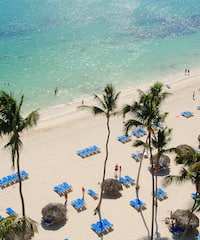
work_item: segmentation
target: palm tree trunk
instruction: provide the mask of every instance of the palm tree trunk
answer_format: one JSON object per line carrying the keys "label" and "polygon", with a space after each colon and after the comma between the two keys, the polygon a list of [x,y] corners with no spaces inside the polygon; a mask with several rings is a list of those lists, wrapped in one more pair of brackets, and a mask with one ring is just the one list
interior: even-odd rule
{"label": "palm tree trunk", "polygon": [[[108,131],[106,143],[106,154],[105,158],[104,165],[103,173],[102,182],[101,184],[103,183],[105,179],[106,169],[107,162],[108,158],[108,146],[110,135],[110,131],[109,120],[109,116],[107,116],[107,129]],[[99,212],[100,212],[101,204],[103,195],[103,191],[102,186],[101,186],[101,190],[100,195],[99,202],[95,210]]]}
{"label": "palm tree trunk", "polygon": [[150,239],[153,240],[154,232],[154,214],[155,206],[154,208],[155,199],[154,195],[155,187],[154,175],[153,160],[152,152],[151,143],[151,131],[149,131],[149,135],[148,137],[149,145],[148,143],[149,147],[150,156],[150,160],[152,172],[151,176],[152,174],[152,212],[151,227],[151,235]]}
{"label": "palm tree trunk", "polygon": [[[139,167],[137,175],[136,184],[135,188],[138,189],[140,188],[139,181],[141,169],[143,160],[144,153],[145,149],[143,150],[142,159],[141,157]],[[147,136],[146,143],[147,143],[148,138]]]}
{"label": "palm tree trunk", "polygon": [[25,207],[24,200],[22,192],[22,180],[20,175],[20,171],[19,156],[19,151],[17,147],[17,169],[19,180],[19,191],[21,200],[22,208],[22,215],[25,219]]}

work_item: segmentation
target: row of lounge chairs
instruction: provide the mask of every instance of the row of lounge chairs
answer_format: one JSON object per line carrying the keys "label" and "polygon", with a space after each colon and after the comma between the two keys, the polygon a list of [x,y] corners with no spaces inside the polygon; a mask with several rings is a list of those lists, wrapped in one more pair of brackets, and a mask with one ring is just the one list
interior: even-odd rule
{"label": "row of lounge chairs", "polygon": [[63,183],[56,186],[54,186],[54,191],[61,196],[63,196],[65,192],[71,192],[72,190],[72,186],[66,182],[63,182]]}
{"label": "row of lounge chairs", "polygon": [[134,185],[135,183],[135,179],[131,178],[131,177],[127,175],[123,177],[118,178],[120,179],[119,180],[125,187],[129,187],[130,185]]}
{"label": "row of lounge chairs", "polygon": [[[19,177],[17,172],[15,173],[14,173],[10,175],[4,177],[0,179],[0,186],[2,189],[6,187],[10,186],[18,182],[19,181]],[[21,180],[23,180],[27,179],[29,175],[28,174],[25,170],[23,170],[20,172],[20,176]]]}
{"label": "row of lounge chairs", "polygon": [[100,148],[98,146],[94,145],[89,147],[88,147],[81,150],[77,150],[77,154],[81,157],[83,158],[88,157],[95,154],[100,153]]}
{"label": "row of lounge chairs", "polygon": [[105,217],[103,220],[102,218],[102,220],[92,224],[91,225],[92,230],[99,236],[101,236],[110,232],[114,230],[113,225],[113,224],[109,222]]}
{"label": "row of lounge chairs", "polygon": [[145,203],[138,198],[134,199],[136,200],[131,200],[130,203],[130,205],[136,209],[137,211],[141,211],[146,209],[146,203]]}

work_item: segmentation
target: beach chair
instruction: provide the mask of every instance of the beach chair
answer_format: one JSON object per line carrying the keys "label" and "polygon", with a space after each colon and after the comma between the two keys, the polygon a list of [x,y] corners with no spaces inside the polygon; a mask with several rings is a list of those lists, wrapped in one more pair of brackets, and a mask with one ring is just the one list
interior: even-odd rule
{"label": "beach chair", "polygon": [[188,118],[192,116],[193,116],[192,112],[188,111],[185,111],[181,113],[182,116]]}
{"label": "beach chair", "polygon": [[141,160],[141,156],[142,155],[133,153],[132,155],[131,153],[131,157],[136,161],[139,162]]}
{"label": "beach chair", "polygon": [[4,219],[3,218],[0,214],[0,221]]}
{"label": "beach chair", "polygon": [[94,224],[91,224],[91,229],[99,236],[101,236],[103,234],[104,230],[105,229],[100,228],[96,223],[92,223]]}
{"label": "beach chair", "polygon": [[145,203],[138,198],[134,199],[136,200],[131,200],[130,203],[130,205],[136,209],[137,211],[141,211],[145,209],[146,209],[146,203]]}
{"label": "beach chair", "polygon": [[200,201],[200,195],[197,195],[197,193],[192,193],[191,196],[192,198],[198,201]]}
{"label": "beach chair", "polygon": [[4,187],[7,187],[11,185],[9,179],[6,177],[8,176],[4,177],[1,179],[4,185]]}
{"label": "beach chair", "polygon": [[121,177],[120,176],[119,180],[125,187],[129,187],[129,183],[125,178]]}
{"label": "beach chair", "polygon": [[63,191],[63,194],[66,190],[68,192],[72,191],[72,186],[66,182],[64,182],[58,186],[61,187]]}
{"label": "beach chair", "polygon": [[29,175],[25,170],[23,170],[20,172],[20,176],[22,180],[28,179]]}
{"label": "beach chair", "polygon": [[49,226],[53,225],[54,222],[53,222],[48,219],[43,219],[43,223],[47,226]]}
{"label": "beach chair", "polygon": [[79,198],[77,199],[72,201],[71,203],[74,208],[78,211],[82,211],[82,210],[86,209],[86,204],[84,200]]}
{"label": "beach chair", "polygon": [[141,128],[139,128],[138,131],[140,134],[142,136],[147,134],[145,130]]}
{"label": "beach chair", "polygon": [[176,226],[171,227],[173,226],[169,226],[169,231],[175,235],[177,236],[181,236],[184,232],[185,230],[185,228],[183,228]]}
{"label": "beach chair", "polygon": [[131,200],[130,203],[130,205],[136,209],[138,212],[140,209],[140,205],[139,207],[138,203],[133,200]]}
{"label": "beach chair", "polygon": [[199,110],[200,110],[200,105],[196,107],[198,111]]}
{"label": "beach chair", "polygon": [[131,177],[127,175],[123,177],[132,185],[136,184],[135,183],[135,179],[131,178]]}
{"label": "beach chair", "polygon": [[132,133],[132,135],[138,138],[140,138],[142,136],[139,130],[133,130]]}
{"label": "beach chair", "polygon": [[63,195],[63,191],[64,192],[62,187],[58,186],[54,186],[54,191],[61,196]]}
{"label": "beach chair", "polygon": [[195,236],[195,240],[200,240],[200,234],[196,234]]}
{"label": "beach chair", "polygon": [[102,222],[103,224],[105,229],[109,231],[112,231],[113,229],[113,224],[109,222],[105,217],[103,220],[102,218]]}
{"label": "beach chair", "polygon": [[158,197],[157,198],[161,201],[167,198],[167,193],[165,192],[160,188],[158,188],[156,193],[155,191],[154,194],[154,195]]}
{"label": "beach chair", "polygon": [[9,207],[7,208],[6,209],[7,214],[11,216],[16,215],[14,216],[18,215],[16,213],[12,208]]}
{"label": "beach chair", "polygon": [[126,135],[121,135],[123,136],[120,136],[117,138],[119,142],[120,141],[121,143],[125,143],[131,141],[131,140],[130,136]]}
{"label": "beach chair", "polygon": [[96,200],[97,198],[98,200],[98,194],[94,191],[92,189],[88,189],[87,193]]}

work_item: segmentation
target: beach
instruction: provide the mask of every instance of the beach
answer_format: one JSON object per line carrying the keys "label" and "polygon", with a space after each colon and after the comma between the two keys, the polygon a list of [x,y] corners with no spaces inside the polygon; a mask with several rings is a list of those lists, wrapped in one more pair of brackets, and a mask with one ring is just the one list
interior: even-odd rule
{"label": "beach", "polygon": [[[77,108],[82,103],[77,101],[73,104],[40,110],[40,119],[37,126],[22,135],[23,147],[20,152],[20,162],[21,170],[25,170],[29,174],[29,178],[23,181],[23,192],[25,201],[26,215],[37,222],[39,233],[36,233],[34,239],[38,240],[65,239],[73,240],[82,239],[100,239],[91,229],[91,224],[99,220],[98,215],[94,215],[94,210],[98,202],[86,193],[88,189],[92,189],[99,194],[105,156],[105,146],[107,134],[106,119],[102,116],[93,116],[89,111]],[[164,89],[172,94],[165,101],[162,106],[162,112],[170,112],[165,122],[169,128],[173,128],[172,139],[168,147],[174,147],[181,144],[187,144],[195,148],[199,147],[197,138],[200,132],[200,127],[199,123],[200,113],[196,108],[200,103],[200,76],[198,71],[191,71],[190,76],[182,76],[178,82],[176,76],[164,81]],[[151,227],[151,201],[152,197],[151,184],[151,175],[148,169],[150,159],[144,159],[141,172],[139,196],[147,205],[146,211],[138,212],[128,203],[136,197],[135,186],[123,187],[120,198],[115,199],[103,198],[101,210],[102,217],[107,219],[114,225],[114,230],[104,235],[102,239],[117,240],[121,238],[128,240],[144,240],[149,238]],[[111,128],[111,133],[109,147],[109,155],[107,165],[106,178],[114,178],[114,168],[117,163],[122,169],[121,176],[129,175],[136,180],[139,163],[131,158],[131,154],[139,150],[132,146],[135,137],[131,135],[131,141],[124,144],[118,141],[117,137],[124,134],[123,116],[112,117],[110,122]],[[158,213],[155,227],[161,239],[169,240],[173,238],[165,223],[165,218],[177,209],[184,209],[191,208],[193,201],[190,194],[196,190],[194,186],[190,182],[180,185],[173,184],[163,189],[168,193],[168,198],[158,202]],[[71,184],[73,189],[68,195],[67,214],[68,222],[58,227],[44,227],[41,223],[42,218],[41,211],[46,204],[53,202],[64,203],[65,199],[56,193],[53,188],[63,182]],[[20,216],[21,212],[21,203],[18,190],[19,187],[17,183],[1,190],[1,198],[0,215],[7,216],[6,207],[12,207]],[[1,141],[0,160],[0,178],[15,172],[16,168],[12,169],[10,153],[2,147],[7,143],[4,137]],[[121,92],[119,103],[119,109],[125,104],[131,104],[137,96],[137,90],[128,89]],[[79,212],[71,205],[71,201],[82,196],[82,186],[85,190],[86,210]],[[77,151],[93,145],[100,147],[100,153],[84,158],[77,155]],[[174,164],[173,157],[171,155],[170,174],[178,174],[181,167]],[[191,111],[193,116],[185,119],[180,113],[184,111]],[[86,105],[95,105],[92,96],[84,101]],[[162,183],[164,177],[158,177],[159,186],[163,188]],[[191,235],[184,239],[193,239]],[[144,89],[148,89],[150,85],[146,85]],[[195,99],[192,98],[195,91]],[[165,87],[168,83],[170,88]],[[125,120],[129,119],[128,115]]]}

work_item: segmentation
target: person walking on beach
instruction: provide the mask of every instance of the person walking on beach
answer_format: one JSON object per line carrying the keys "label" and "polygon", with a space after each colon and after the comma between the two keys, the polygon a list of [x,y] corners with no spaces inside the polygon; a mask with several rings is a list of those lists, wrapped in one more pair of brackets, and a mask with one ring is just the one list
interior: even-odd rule
{"label": "person walking on beach", "polygon": [[67,206],[68,196],[68,192],[66,190],[64,193],[65,201],[64,205]]}
{"label": "person walking on beach", "polygon": [[84,201],[85,193],[85,189],[86,188],[82,187],[82,198]]}

